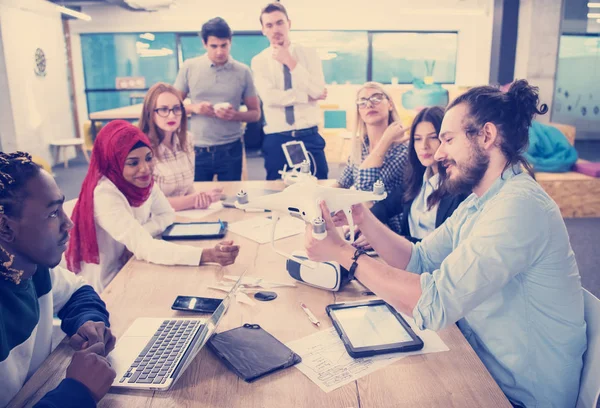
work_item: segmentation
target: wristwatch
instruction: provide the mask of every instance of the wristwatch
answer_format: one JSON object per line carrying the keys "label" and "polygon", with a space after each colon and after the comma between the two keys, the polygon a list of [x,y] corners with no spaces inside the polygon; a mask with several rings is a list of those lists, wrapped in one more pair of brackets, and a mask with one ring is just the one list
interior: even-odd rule
{"label": "wristwatch", "polygon": [[365,250],[361,249],[356,249],[356,250],[352,258],[353,263],[352,263],[350,268],[348,277],[350,281],[354,279],[355,272],[357,267],[358,267],[357,261],[360,256],[365,254],[367,253]]}

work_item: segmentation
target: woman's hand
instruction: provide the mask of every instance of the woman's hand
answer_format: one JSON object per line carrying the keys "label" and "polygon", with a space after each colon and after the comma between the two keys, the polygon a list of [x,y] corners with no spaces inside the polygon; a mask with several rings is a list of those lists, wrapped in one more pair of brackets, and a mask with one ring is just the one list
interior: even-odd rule
{"label": "woman's hand", "polygon": [[400,121],[396,121],[389,125],[385,131],[382,137],[382,141],[386,141],[388,145],[395,144],[403,143],[408,141],[410,136],[407,131],[408,129],[404,127]]}
{"label": "woman's hand", "polygon": [[205,209],[209,207],[211,203],[220,201],[222,193],[223,188],[215,188],[206,192],[199,192],[195,194],[195,198],[194,207],[196,209]]}
{"label": "woman's hand", "polygon": [[222,241],[213,248],[209,248],[203,249],[200,264],[211,263],[217,263],[223,266],[225,266],[233,264],[239,253],[239,245],[234,245],[234,241]]}
{"label": "woman's hand", "polygon": [[205,209],[209,207],[212,201],[210,197],[207,193],[201,192],[199,192],[195,194],[194,208],[197,209]]}
{"label": "woman's hand", "polygon": [[210,198],[213,203],[221,200],[223,189],[222,187],[216,187],[206,192],[206,193]]}

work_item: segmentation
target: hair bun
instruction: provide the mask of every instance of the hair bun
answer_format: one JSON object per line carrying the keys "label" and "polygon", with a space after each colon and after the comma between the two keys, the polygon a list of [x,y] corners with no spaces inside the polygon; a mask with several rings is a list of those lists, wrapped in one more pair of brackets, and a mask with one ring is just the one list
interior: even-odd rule
{"label": "hair bun", "polygon": [[548,110],[547,104],[541,104],[538,109],[539,98],[538,87],[532,86],[526,80],[522,79],[520,80],[516,80],[510,87],[507,93],[507,95],[514,106],[515,120],[520,121],[522,126],[529,128],[535,114],[546,114]]}

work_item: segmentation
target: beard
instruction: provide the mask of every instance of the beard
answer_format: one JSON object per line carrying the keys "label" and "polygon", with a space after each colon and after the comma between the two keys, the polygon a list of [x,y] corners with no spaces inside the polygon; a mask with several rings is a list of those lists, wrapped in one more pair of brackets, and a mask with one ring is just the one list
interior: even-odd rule
{"label": "beard", "polygon": [[471,193],[476,186],[480,183],[489,166],[489,156],[475,143],[471,143],[471,154],[468,162],[464,164],[459,164],[453,160],[446,160],[442,163],[445,166],[450,164],[454,166],[454,177],[447,176],[444,185],[444,189],[449,193],[453,195]]}

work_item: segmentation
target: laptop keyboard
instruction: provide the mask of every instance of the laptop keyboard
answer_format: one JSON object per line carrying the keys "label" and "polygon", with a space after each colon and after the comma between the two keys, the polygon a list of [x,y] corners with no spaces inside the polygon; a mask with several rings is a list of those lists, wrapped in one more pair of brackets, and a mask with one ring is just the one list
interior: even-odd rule
{"label": "laptop keyboard", "polygon": [[119,383],[125,382],[139,384],[164,384],[170,376],[202,322],[195,320],[165,320],[157,330],[153,336],[129,368],[126,373],[119,381]]}

